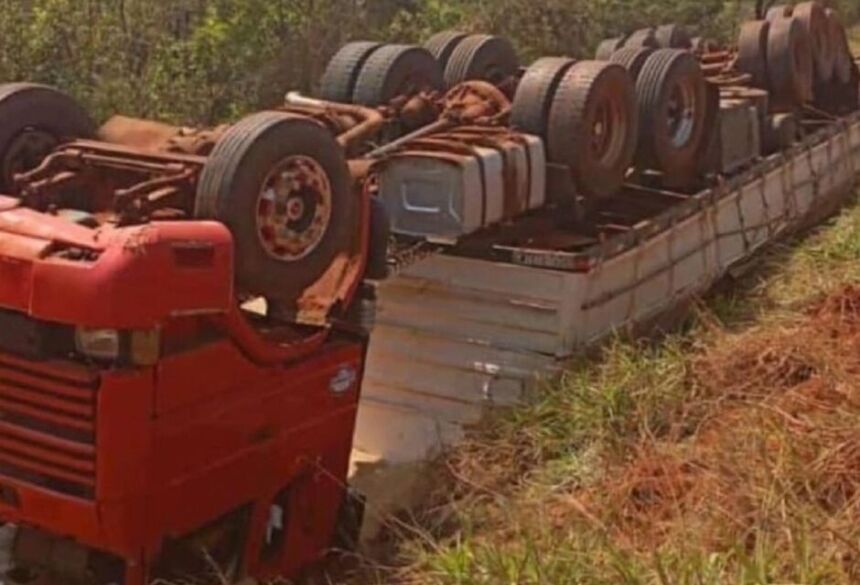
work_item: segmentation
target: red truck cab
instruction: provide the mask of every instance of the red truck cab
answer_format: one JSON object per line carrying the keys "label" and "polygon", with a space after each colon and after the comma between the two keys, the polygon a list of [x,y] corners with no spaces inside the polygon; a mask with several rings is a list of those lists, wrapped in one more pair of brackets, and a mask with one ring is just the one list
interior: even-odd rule
{"label": "red truck cab", "polygon": [[[351,307],[362,280],[367,248],[367,204],[360,190],[319,196],[311,187],[343,191],[338,149],[311,122],[273,115],[237,124],[206,147],[207,154],[145,149],[74,140],[73,131],[46,114],[45,101],[81,117],[66,97],[46,87],[17,85],[13,91],[0,87],[0,128],[17,124],[17,135],[0,130],[0,148],[19,165],[5,172],[0,207],[0,515],[11,538],[11,563],[5,579],[18,583],[67,580],[77,583],[143,583],[192,575],[268,578],[294,576],[331,546],[339,516],[350,506],[346,482],[366,347],[366,332],[339,319]],[[201,188],[236,197],[235,183],[221,185],[232,163],[237,175],[260,168],[248,181],[260,183],[243,217],[228,199],[216,202],[214,215],[200,212]],[[280,149],[282,129],[328,149],[276,153],[280,171],[272,184],[255,148]],[[333,246],[325,239],[339,216],[331,208],[350,196],[350,224]],[[322,178],[304,179],[294,167],[316,168]],[[244,140],[246,147],[218,153],[222,144]],[[249,302],[270,307],[262,311],[246,311]],[[261,262],[268,281],[254,278]],[[283,289],[303,292],[278,296],[279,278]],[[317,246],[333,248],[321,258]],[[274,244],[265,237],[275,227]]]}

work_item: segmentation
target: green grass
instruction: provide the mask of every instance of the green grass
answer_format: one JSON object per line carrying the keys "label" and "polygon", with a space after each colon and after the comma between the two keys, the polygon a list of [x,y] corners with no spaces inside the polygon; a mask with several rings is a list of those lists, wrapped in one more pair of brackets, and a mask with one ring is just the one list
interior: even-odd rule
{"label": "green grass", "polygon": [[[765,255],[754,275],[704,300],[688,331],[651,344],[617,340],[606,348],[601,359],[574,363],[561,379],[541,390],[529,405],[495,419],[443,465],[445,481],[431,509],[399,536],[394,568],[379,572],[378,582],[435,585],[649,584],[671,585],[795,583],[847,584],[860,582],[860,487],[860,436],[860,349],[860,337],[839,318],[810,317],[810,306],[860,281],[860,205],[856,205],[800,241],[784,243]],[[844,403],[832,397],[851,394]]]}

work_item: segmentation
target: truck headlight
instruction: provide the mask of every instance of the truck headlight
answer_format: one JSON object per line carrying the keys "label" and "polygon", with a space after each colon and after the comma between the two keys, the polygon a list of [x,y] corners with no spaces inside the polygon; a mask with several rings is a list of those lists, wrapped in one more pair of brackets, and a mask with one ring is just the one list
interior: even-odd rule
{"label": "truck headlight", "polygon": [[76,351],[88,357],[99,360],[114,361],[119,359],[121,350],[120,345],[120,332],[115,329],[93,329],[80,327],[76,329],[75,340]]}
{"label": "truck headlight", "polygon": [[75,330],[75,345],[77,352],[95,360],[129,365],[144,366],[150,366],[156,364],[160,356],[161,344],[161,338],[159,329],[124,331],[113,329],[89,328],[80,327]]}

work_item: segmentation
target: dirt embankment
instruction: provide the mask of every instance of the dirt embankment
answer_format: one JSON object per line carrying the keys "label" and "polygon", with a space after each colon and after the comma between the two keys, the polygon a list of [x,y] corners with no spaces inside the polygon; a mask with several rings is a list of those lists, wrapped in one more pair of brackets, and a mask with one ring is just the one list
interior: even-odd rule
{"label": "dirt embankment", "polygon": [[860,583],[860,286],[849,286],[810,305],[805,311],[736,333],[715,327],[700,338],[686,339],[675,349],[632,350],[608,366],[585,366],[580,381],[550,392],[553,396],[490,427],[440,465],[435,478],[447,478],[429,510],[419,518],[402,518],[392,529],[400,551],[385,564],[404,563],[393,571],[382,571],[385,583],[459,584],[576,582],[581,583],[631,582],[716,583],[801,582]]}
{"label": "dirt embankment", "polygon": [[761,328],[724,338],[689,361],[690,397],[671,422],[668,432],[660,438],[643,436],[629,460],[610,462],[603,481],[555,500],[554,517],[559,526],[587,510],[619,547],[636,551],[654,551],[669,542],[704,551],[723,551],[737,546],[752,552],[767,537],[770,549],[796,548],[799,529],[818,540],[817,546],[838,551],[847,574],[860,581],[860,418],[860,288],[849,287],[813,306],[793,324]]}

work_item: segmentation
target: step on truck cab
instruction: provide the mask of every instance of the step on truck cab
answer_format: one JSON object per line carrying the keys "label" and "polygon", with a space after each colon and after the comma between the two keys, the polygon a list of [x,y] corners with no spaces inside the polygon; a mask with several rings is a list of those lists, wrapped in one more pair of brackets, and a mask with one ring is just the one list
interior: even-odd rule
{"label": "step on truck cab", "polygon": [[354,187],[343,150],[326,127],[311,118],[280,112],[261,112],[232,125],[204,131],[176,128],[148,121],[114,118],[99,130],[75,101],[48,86],[15,84],[0,87],[0,514],[5,582],[142,583],[204,575],[221,579],[293,577],[331,545],[339,518],[359,518],[357,501],[347,496],[346,480],[366,347],[366,330],[354,323],[367,265],[370,207],[365,192]]}

